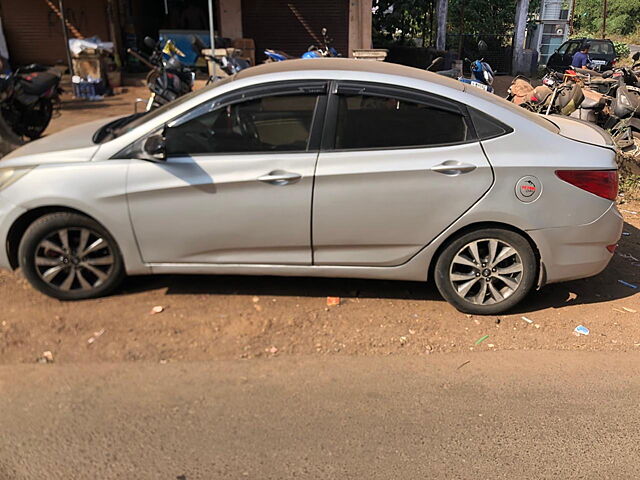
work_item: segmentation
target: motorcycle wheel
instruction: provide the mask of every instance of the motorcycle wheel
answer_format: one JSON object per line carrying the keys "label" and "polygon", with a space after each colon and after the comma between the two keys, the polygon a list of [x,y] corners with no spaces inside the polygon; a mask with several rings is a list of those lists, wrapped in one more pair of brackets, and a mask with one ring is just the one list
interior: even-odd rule
{"label": "motorcycle wheel", "polygon": [[24,135],[33,140],[39,138],[48,126],[51,120],[53,112],[53,105],[51,99],[41,98],[36,103],[24,117],[26,125],[24,125]]}

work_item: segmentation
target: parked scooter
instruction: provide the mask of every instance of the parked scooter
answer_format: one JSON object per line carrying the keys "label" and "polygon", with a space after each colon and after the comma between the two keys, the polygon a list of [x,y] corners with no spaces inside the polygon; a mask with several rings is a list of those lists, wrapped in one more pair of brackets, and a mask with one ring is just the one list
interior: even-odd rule
{"label": "parked scooter", "polygon": [[58,72],[43,66],[33,64],[25,67],[21,67],[10,73],[0,75],[0,111],[4,124],[2,136],[7,137],[9,131],[13,133],[11,143],[21,142],[27,139],[33,140],[39,138],[50,123],[55,106],[59,103],[61,90],[59,86],[61,77]]}
{"label": "parked scooter", "polygon": [[467,58],[464,60],[470,63],[471,78],[466,78],[458,69],[438,70],[437,69],[444,59],[441,57],[436,57],[426,69],[428,71],[432,71],[440,75],[452,78],[456,78],[462,82],[484,90],[490,93],[494,92],[492,85],[495,75],[490,65],[483,59],[472,61]]}
{"label": "parked scooter", "polygon": [[[331,44],[334,40],[327,37],[327,28],[322,28],[321,32],[322,36],[322,42],[321,46],[311,45],[301,58],[306,59],[329,57],[340,57],[341,55]],[[266,62],[278,62],[296,58],[280,50],[266,49],[264,52],[267,57]]]}
{"label": "parked scooter", "polygon": [[146,105],[146,111],[156,108],[192,91],[195,77],[195,73],[187,67],[179,60],[178,56],[185,56],[170,39],[163,46],[150,37],[145,37],[144,42],[145,46],[152,50],[152,54],[147,57],[131,49],[127,51],[151,69],[146,79],[146,83],[151,93]]}
{"label": "parked scooter", "polygon": [[468,59],[464,59],[469,62],[470,62],[471,78],[468,79],[461,76],[458,80],[462,82],[484,90],[493,93],[494,91],[492,84],[494,80],[494,73],[490,65],[482,59],[473,61],[472,62]]}

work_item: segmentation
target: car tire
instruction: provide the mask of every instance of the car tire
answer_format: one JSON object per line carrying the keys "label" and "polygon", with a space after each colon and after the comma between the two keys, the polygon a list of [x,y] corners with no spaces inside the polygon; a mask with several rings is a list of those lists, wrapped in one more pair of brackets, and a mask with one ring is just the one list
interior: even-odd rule
{"label": "car tire", "polygon": [[60,300],[79,300],[103,296],[113,291],[121,282],[125,275],[122,256],[113,237],[97,222],[80,214],[61,212],[46,215],[38,219],[26,229],[20,243],[18,253],[19,264],[24,275],[34,288],[47,295]]}
{"label": "car tire", "polygon": [[491,228],[474,231],[457,237],[446,246],[437,259],[434,271],[435,282],[441,295],[456,308],[462,312],[472,314],[489,315],[503,313],[518,304],[531,290],[535,282],[538,270],[537,260],[533,249],[528,240],[518,233],[503,229]]}

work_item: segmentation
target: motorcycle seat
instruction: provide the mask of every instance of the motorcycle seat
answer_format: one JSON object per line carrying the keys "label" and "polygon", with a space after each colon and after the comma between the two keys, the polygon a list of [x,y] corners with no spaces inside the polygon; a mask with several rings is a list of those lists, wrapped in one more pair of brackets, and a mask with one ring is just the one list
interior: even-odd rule
{"label": "motorcycle seat", "polygon": [[592,77],[602,77],[602,73],[595,71],[595,70],[572,67],[572,68],[576,73],[584,75],[589,75]]}
{"label": "motorcycle seat", "polygon": [[41,95],[51,88],[57,86],[60,80],[59,76],[50,72],[35,72],[31,73],[20,75],[20,84],[22,92],[27,95],[32,95],[39,96]]}
{"label": "motorcycle seat", "polygon": [[513,97],[512,102],[519,105],[528,101],[534,89],[530,82],[523,78],[516,78],[512,83],[509,89],[509,93]]}
{"label": "motorcycle seat", "polygon": [[593,84],[613,84],[617,83],[617,79],[609,77],[592,77],[590,83]]}
{"label": "motorcycle seat", "polygon": [[28,64],[30,65],[23,66],[18,69],[20,74],[39,72],[46,72],[50,67],[38,64]]}

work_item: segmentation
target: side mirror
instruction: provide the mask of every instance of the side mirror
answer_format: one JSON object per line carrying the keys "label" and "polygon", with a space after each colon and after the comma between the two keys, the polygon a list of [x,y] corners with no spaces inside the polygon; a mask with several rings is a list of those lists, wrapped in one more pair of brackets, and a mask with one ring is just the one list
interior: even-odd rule
{"label": "side mirror", "polygon": [[632,57],[632,58],[634,61],[638,61],[640,58],[640,51],[637,51]]}
{"label": "side mirror", "polygon": [[142,150],[145,157],[150,160],[162,161],[166,161],[165,142],[165,138],[161,133],[157,133],[146,138],[142,146]]}

